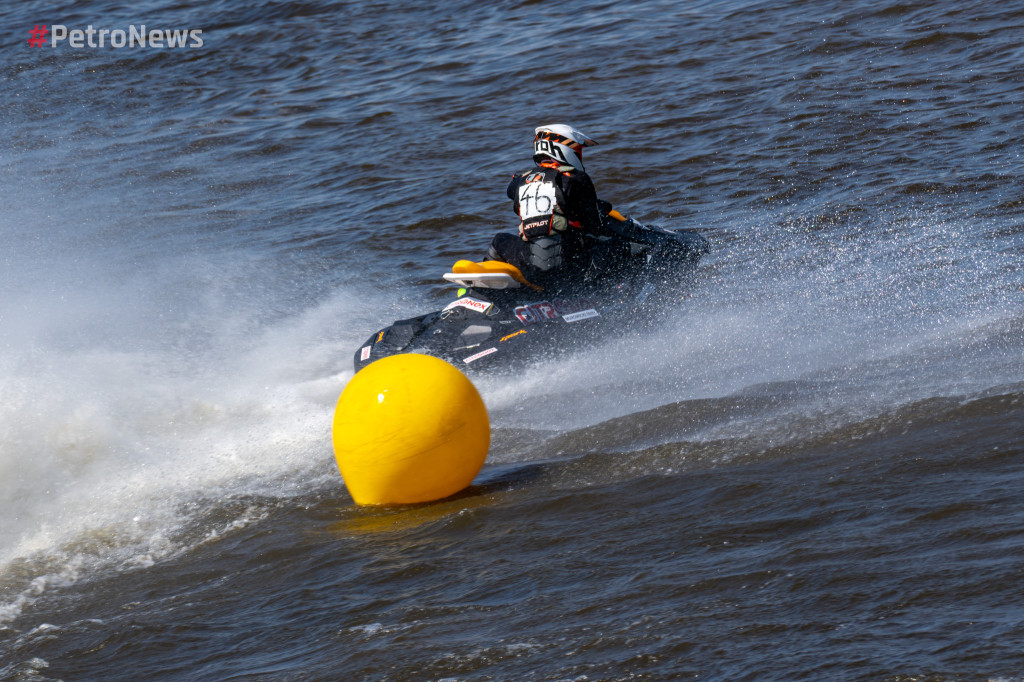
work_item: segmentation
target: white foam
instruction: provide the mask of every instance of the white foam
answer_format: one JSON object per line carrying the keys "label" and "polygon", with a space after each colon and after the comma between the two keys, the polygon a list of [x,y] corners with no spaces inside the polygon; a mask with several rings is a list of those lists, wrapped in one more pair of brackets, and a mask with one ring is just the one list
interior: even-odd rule
{"label": "white foam", "polygon": [[[45,591],[98,570],[141,568],[261,519],[265,511],[245,505],[208,527],[190,531],[221,500],[260,494],[275,499],[304,494],[320,485],[341,483],[331,454],[329,434],[334,403],[352,373],[352,352],[388,306],[381,295],[348,286],[304,309],[288,311],[273,280],[282,276],[253,256],[186,255],[141,267],[132,264],[78,263],[59,251],[46,263],[21,263],[18,281],[0,294],[0,317],[17,323],[0,325],[0,444],[0,588],[0,623],[11,620]],[[29,569],[29,582],[5,574],[14,561]],[[252,287],[254,265],[258,265],[260,287]]]}
{"label": "white foam", "polygon": [[511,380],[481,380],[480,385],[492,414],[510,425],[549,429],[575,428],[676,401],[727,396],[764,383],[796,381],[831,383],[841,388],[847,407],[876,403],[894,404],[927,396],[961,394],[1024,378],[1020,363],[1021,343],[992,342],[1007,326],[1020,328],[1024,301],[1010,255],[999,251],[998,243],[967,238],[968,230],[937,220],[920,219],[891,232],[885,241],[866,235],[862,241],[794,239],[790,250],[775,250],[783,236],[754,234],[709,257],[704,267],[711,275],[669,321],[655,329],[621,335],[560,360],[526,370]]}

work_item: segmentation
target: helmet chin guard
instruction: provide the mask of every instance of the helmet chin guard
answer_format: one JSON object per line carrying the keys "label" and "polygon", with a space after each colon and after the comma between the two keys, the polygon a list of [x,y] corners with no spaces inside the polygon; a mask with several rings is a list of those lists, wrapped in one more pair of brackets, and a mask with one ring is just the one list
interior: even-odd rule
{"label": "helmet chin guard", "polygon": [[550,158],[561,163],[572,166],[584,172],[582,147],[597,145],[595,141],[573,127],[563,124],[551,124],[535,128],[534,149],[534,161],[541,157]]}

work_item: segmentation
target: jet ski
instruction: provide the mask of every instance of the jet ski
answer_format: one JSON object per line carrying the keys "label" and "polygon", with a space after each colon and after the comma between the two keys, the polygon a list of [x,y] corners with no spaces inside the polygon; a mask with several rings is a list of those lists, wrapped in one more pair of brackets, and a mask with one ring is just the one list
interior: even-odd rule
{"label": "jet ski", "polygon": [[606,236],[592,237],[586,266],[560,281],[531,282],[516,266],[499,261],[459,261],[442,278],[457,288],[457,297],[440,310],[398,321],[372,334],[354,354],[354,368],[356,372],[373,361],[400,353],[420,353],[439,357],[468,372],[512,370],[553,357],[618,332],[639,330],[673,312],[686,297],[699,260],[710,250],[708,240],[693,230],[675,231],[640,223],[613,210],[605,218]]}

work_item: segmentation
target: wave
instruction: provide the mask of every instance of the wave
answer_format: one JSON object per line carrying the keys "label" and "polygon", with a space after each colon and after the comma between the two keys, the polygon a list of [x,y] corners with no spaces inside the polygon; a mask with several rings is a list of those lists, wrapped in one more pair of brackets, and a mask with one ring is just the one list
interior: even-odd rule
{"label": "wave", "polygon": [[351,353],[372,322],[369,311],[393,306],[357,283],[295,308],[292,278],[267,257],[240,250],[228,257],[221,253],[149,254],[142,266],[108,259],[103,249],[68,251],[55,248],[36,260],[21,253],[16,280],[4,282],[0,316],[11,322],[0,330],[0,394],[0,435],[0,622],[12,619],[45,591],[110,568],[137,568],[182,552],[212,533],[261,517],[263,506],[244,505],[228,518],[207,519],[209,513],[248,495],[288,498],[339,480],[330,452],[329,433],[333,404],[351,373]]}

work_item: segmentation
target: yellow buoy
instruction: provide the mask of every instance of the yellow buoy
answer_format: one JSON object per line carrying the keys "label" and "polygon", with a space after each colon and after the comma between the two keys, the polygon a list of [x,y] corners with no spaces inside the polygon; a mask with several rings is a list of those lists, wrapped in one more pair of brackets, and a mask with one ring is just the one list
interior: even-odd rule
{"label": "yellow buoy", "polygon": [[333,424],[333,442],[336,460],[348,490],[356,503],[362,505],[406,504],[433,501],[453,495],[469,485],[482,468],[490,442],[489,419],[482,399],[470,380],[452,365],[435,357],[416,354],[399,354],[373,362],[357,373],[344,389],[337,403]]}

